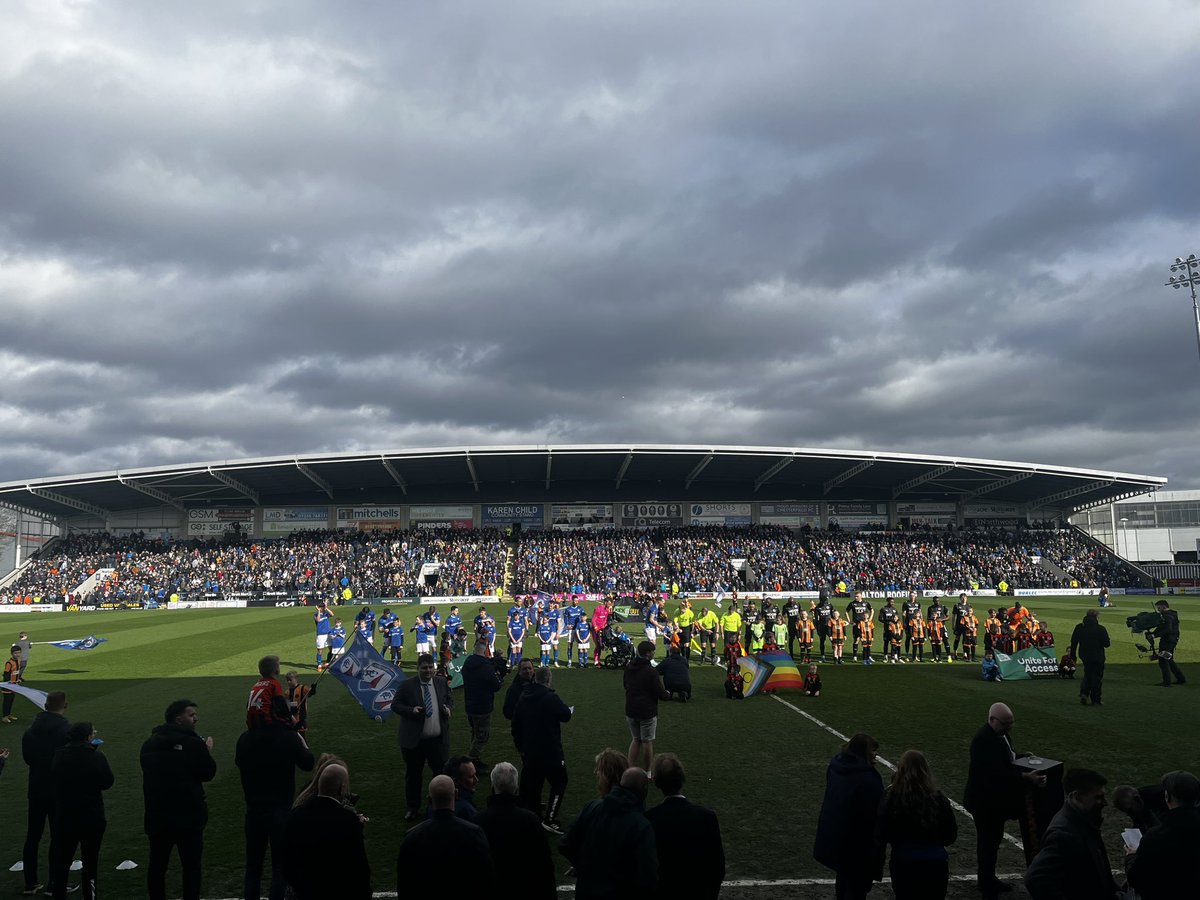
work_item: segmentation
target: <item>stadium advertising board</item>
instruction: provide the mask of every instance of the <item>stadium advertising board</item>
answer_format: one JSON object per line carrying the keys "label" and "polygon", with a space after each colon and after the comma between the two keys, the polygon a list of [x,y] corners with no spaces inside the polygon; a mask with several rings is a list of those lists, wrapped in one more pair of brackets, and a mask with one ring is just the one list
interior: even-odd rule
{"label": "stadium advertising board", "polygon": [[60,603],[51,604],[45,603],[27,604],[21,603],[6,603],[0,605],[0,613],[19,613],[32,612],[36,613],[45,612],[59,612],[63,610],[63,605]]}
{"label": "stadium advertising board", "polygon": [[474,524],[474,511],[471,505],[463,506],[410,506],[409,511],[410,527],[418,529],[442,529],[446,528],[463,529],[471,529]]}
{"label": "stadium advertising board", "polygon": [[806,525],[817,529],[820,524],[819,507],[818,503],[759,503],[759,524],[778,525],[793,528],[799,528]]}
{"label": "stadium advertising board", "polygon": [[898,503],[896,510],[897,519],[906,521],[909,527],[919,526],[946,527],[957,523],[957,508],[955,502],[915,502],[911,503]]}
{"label": "stadium advertising board", "polygon": [[1048,647],[1031,647],[1019,650],[1012,654],[995,652],[995,658],[999,665],[1002,679],[1006,681],[1026,680],[1036,678],[1058,677],[1058,662],[1054,646]]}
{"label": "stadium advertising board", "polygon": [[751,525],[751,503],[694,503],[689,505],[689,521],[691,525],[715,525],[738,526]]}
{"label": "stadium advertising board", "polygon": [[335,508],[335,527],[340,530],[349,529],[366,531],[375,529],[388,530],[397,530],[402,528],[402,511],[400,506],[363,506],[359,507],[345,507]]}
{"label": "stadium advertising board", "polygon": [[1004,503],[967,503],[963,511],[964,519],[969,520],[964,523],[968,527],[1001,527],[1014,524],[1020,519],[1018,504]]}
{"label": "stadium advertising board", "polygon": [[836,522],[843,529],[858,529],[875,526],[886,526],[888,522],[887,503],[853,502],[829,503],[828,512],[830,523]]}
{"label": "stadium advertising board", "polygon": [[249,531],[253,520],[254,510],[249,508],[219,508],[217,509],[189,509],[187,515],[187,532],[189,536],[220,536],[234,529],[235,524],[243,531]]}
{"label": "stadium advertising board", "polygon": [[649,501],[638,503],[625,503],[620,505],[620,524],[624,527],[642,528],[659,527],[676,527],[684,525],[684,504],[677,502],[658,502]]}
{"label": "stadium advertising board", "polygon": [[481,508],[481,527],[507,528],[518,523],[524,529],[544,529],[544,506],[540,504],[513,504],[484,504]]}
{"label": "stadium advertising board", "polygon": [[610,528],[614,526],[613,508],[612,504],[551,504],[552,528],[556,530],[584,530]]}
{"label": "stadium advertising board", "polygon": [[262,531],[264,536],[291,534],[296,531],[328,528],[329,512],[327,507],[294,507],[290,508],[264,508]]}

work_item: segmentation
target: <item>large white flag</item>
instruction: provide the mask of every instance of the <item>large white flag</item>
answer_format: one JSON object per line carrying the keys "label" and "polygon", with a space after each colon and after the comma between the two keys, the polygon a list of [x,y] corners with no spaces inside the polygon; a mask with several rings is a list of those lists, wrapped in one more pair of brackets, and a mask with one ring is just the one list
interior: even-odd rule
{"label": "large white flag", "polygon": [[44,710],[48,693],[37,689],[18,684],[3,684],[3,689],[25,696],[40,709]]}

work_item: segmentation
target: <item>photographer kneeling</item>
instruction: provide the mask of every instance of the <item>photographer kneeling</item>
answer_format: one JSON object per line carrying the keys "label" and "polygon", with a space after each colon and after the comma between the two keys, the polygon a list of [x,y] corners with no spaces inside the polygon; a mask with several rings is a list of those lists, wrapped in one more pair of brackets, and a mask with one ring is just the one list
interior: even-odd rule
{"label": "photographer kneeling", "polygon": [[691,699],[692,687],[688,662],[682,655],[678,648],[672,647],[669,651],[667,658],[657,665],[657,672],[662,678],[665,689],[671,694],[672,700],[676,694],[682,702],[686,702]]}

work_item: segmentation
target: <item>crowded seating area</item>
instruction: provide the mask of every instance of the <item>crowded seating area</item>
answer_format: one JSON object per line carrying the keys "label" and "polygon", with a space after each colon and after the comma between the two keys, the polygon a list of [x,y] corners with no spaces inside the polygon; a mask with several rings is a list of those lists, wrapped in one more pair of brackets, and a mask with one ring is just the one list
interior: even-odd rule
{"label": "crowded seating area", "polygon": [[263,591],[315,597],[465,596],[486,595],[505,587],[506,564],[512,554],[512,593],[631,593],[648,590],[727,591],[736,588],[813,591],[826,586],[852,591],[956,590],[979,588],[1123,587],[1136,583],[1135,572],[1074,529],[996,528],[907,531],[792,531],[782,526],[700,526],[639,531],[616,529],[528,532],[513,540],[497,529],[453,529],[390,531],[304,531],[271,541],[227,535],[223,540],[168,541],[140,534],[83,533],[61,538],[32,561],[17,580],[0,593],[0,603],[30,598],[56,602],[78,591],[94,572],[104,575],[91,593],[102,601],[168,599],[174,592],[192,597]]}

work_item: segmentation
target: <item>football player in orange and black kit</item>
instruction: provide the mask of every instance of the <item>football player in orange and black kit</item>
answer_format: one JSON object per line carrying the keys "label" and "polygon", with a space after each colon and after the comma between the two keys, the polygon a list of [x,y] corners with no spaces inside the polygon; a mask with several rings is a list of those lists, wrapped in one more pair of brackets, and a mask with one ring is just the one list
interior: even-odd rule
{"label": "football player in orange and black kit", "polygon": [[861,591],[855,591],[854,597],[846,608],[846,615],[849,626],[852,630],[852,659],[857,660],[860,642],[863,634],[861,623],[865,621],[874,622],[874,611],[870,603],[864,599]]}
{"label": "football player in orange and black kit", "polygon": [[963,631],[963,644],[964,658],[969,661],[975,661],[978,637],[978,630],[979,622],[970,605],[968,604],[965,615],[960,619]]}
{"label": "football player in orange and black kit", "polygon": [[910,590],[901,608],[901,615],[904,631],[904,653],[909,654],[912,650],[912,622],[921,618],[920,602],[915,592]]}

